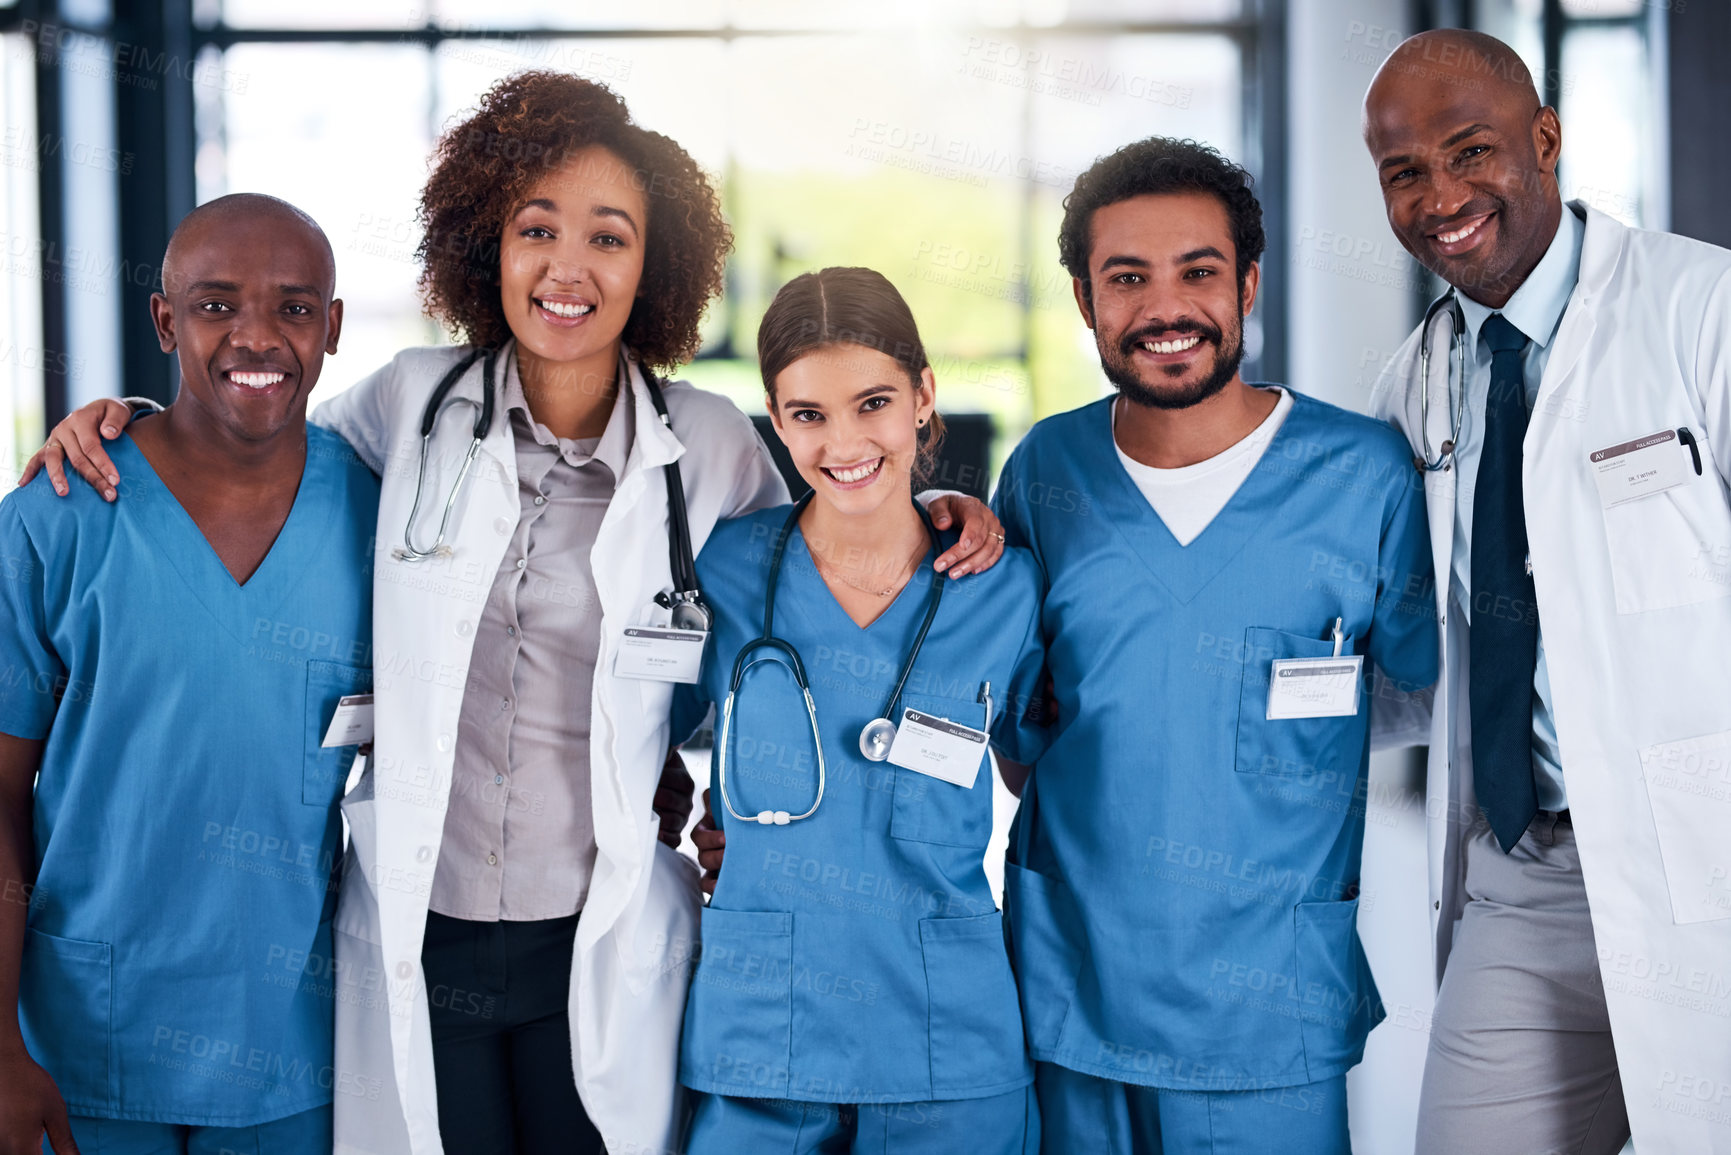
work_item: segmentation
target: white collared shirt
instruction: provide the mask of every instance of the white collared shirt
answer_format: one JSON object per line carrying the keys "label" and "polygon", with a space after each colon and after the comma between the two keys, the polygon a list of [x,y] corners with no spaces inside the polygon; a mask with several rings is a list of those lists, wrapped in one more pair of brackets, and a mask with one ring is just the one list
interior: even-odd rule
{"label": "white collared shirt", "polygon": [[[1539,263],[1501,309],[1492,309],[1460,292],[1459,296],[1467,326],[1466,417],[1456,444],[1454,461],[1457,474],[1451,595],[1458,612],[1471,623],[1471,546],[1474,497],[1490,378],[1491,352],[1479,339],[1482,326],[1492,313],[1500,313],[1530,340],[1522,356],[1528,412],[1536,399],[1560,320],[1577,285],[1584,232],[1583,222],[1565,205],[1555,236]],[[1557,812],[1568,807],[1552,706],[1552,693],[1541,628],[1535,669],[1532,720],[1532,757],[1538,807]]]}

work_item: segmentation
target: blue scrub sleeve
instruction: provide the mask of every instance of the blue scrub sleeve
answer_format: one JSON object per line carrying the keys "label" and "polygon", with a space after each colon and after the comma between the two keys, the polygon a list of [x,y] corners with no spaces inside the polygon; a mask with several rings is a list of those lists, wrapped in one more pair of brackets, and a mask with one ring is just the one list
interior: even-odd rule
{"label": "blue scrub sleeve", "polygon": [[1050,744],[1055,728],[1045,724],[1047,671],[1040,616],[1037,606],[1021,644],[1013,673],[992,728],[993,746],[1000,754],[1013,761],[1031,766],[1042,756]]}
{"label": "blue scrub sleeve", "polygon": [[1433,563],[1421,480],[1412,472],[1385,515],[1380,544],[1378,592],[1368,644],[1369,657],[1399,689],[1410,693],[1431,685],[1437,680],[1439,635],[1435,614]]}
{"label": "blue scrub sleeve", "polygon": [[695,684],[675,684],[670,711],[670,741],[675,745],[682,745],[690,740],[702,724],[709,710],[710,700],[705,684],[701,681]]}
{"label": "blue scrub sleeve", "polygon": [[20,513],[20,503],[28,499],[26,492],[17,492],[0,504],[0,559],[5,567],[0,586],[0,732],[34,741],[47,735],[57,710],[56,692],[64,683],[66,671],[48,636],[45,590],[46,577],[43,564]]}
{"label": "blue scrub sleeve", "polygon": [[1033,548],[1032,533],[1023,507],[1018,496],[1018,454],[1012,453],[1002,470],[990,503],[992,509],[1003,525],[1007,547]]}

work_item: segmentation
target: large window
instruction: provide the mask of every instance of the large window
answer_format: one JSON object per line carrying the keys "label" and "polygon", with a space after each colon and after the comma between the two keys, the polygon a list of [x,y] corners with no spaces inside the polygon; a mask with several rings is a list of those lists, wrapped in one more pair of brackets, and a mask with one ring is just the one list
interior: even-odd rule
{"label": "large window", "polygon": [[1481,27],[1515,46],[1541,85],[1543,98],[1557,108],[1565,131],[1559,180],[1565,199],[1579,199],[1627,224],[1653,228],[1668,227],[1668,197],[1665,110],[1658,88],[1664,39],[1663,22],[1669,5],[1648,0],[1492,0],[1484,5]]}
{"label": "large window", "polygon": [[1103,381],[1055,251],[1061,201],[1079,170],[1121,143],[1157,132],[1198,138],[1247,160],[1247,56],[1261,25],[1234,0],[864,0],[819,4],[766,0],[677,0],[604,9],[509,0],[444,0],[430,8],[349,0],[285,6],[260,0],[227,0],[197,9],[206,46],[197,87],[197,199],[240,190],[268,190],[300,204],[324,224],[338,250],[340,290],[349,308],[343,353],[328,365],[320,392],[345,388],[404,346],[442,339],[420,311],[414,285],[415,203],[435,136],[497,79],[523,68],[557,68],[600,79],[624,94],[639,122],[676,138],[718,178],[737,240],[724,301],[709,316],[704,356],[684,374],[758,411],[762,401],[753,358],[756,324],[776,288],[798,272],[831,264],[865,264],[883,271],[908,295],[934,354],[944,409],[988,412],[1011,439],[1034,418],[1097,396]]}
{"label": "large window", "polygon": [[45,153],[36,122],[32,66],[28,41],[21,35],[0,35],[0,181],[0,405],[11,420],[0,421],[0,461],[13,461],[18,444],[36,445],[41,439],[43,362],[41,303],[42,271],[39,253],[37,178]]}

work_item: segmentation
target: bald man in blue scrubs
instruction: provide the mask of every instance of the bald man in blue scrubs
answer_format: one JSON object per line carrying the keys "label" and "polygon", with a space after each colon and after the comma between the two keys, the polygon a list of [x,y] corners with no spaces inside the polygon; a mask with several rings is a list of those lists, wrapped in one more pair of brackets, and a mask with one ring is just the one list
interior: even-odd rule
{"label": "bald man in blue scrubs", "polygon": [[119,502],[80,486],[58,505],[46,475],[0,502],[0,874],[0,1030],[0,1150],[96,1153],[244,1151],[264,1155],[330,1151],[332,1094],[369,1093],[332,1070],[331,929],[341,822],[335,809],[355,748],[323,745],[341,697],[370,689],[370,557],[379,483],[339,438],[305,424],[306,405],[326,353],[335,352],[342,318],[329,242],[306,214],[270,197],[243,195],[218,199],[190,214],[172,238],[152,310],[163,351],[178,355],[180,396],[164,413],[139,420],[113,444],[113,462],[127,479]]}

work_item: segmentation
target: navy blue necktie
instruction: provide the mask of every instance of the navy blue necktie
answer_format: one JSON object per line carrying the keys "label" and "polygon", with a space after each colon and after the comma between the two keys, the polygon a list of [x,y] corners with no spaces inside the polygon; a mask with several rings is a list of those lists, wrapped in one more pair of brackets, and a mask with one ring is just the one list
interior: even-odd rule
{"label": "navy blue necktie", "polygon": [[1528,420],[1522,358],[1528,339],[1499,313],[1490,315],[1480,331],[1492,355],[1482,448],[1474,491],[1470,562],[1471,589],[1469,695],[1475,791],[1493,831],[1505,853],[1517,843],[1538,809],[1531,754],[1533,683],[1537,658],[1538,620],[1534,583],[1527,566],[1528,546],[1522,491],[1522,445]]}

